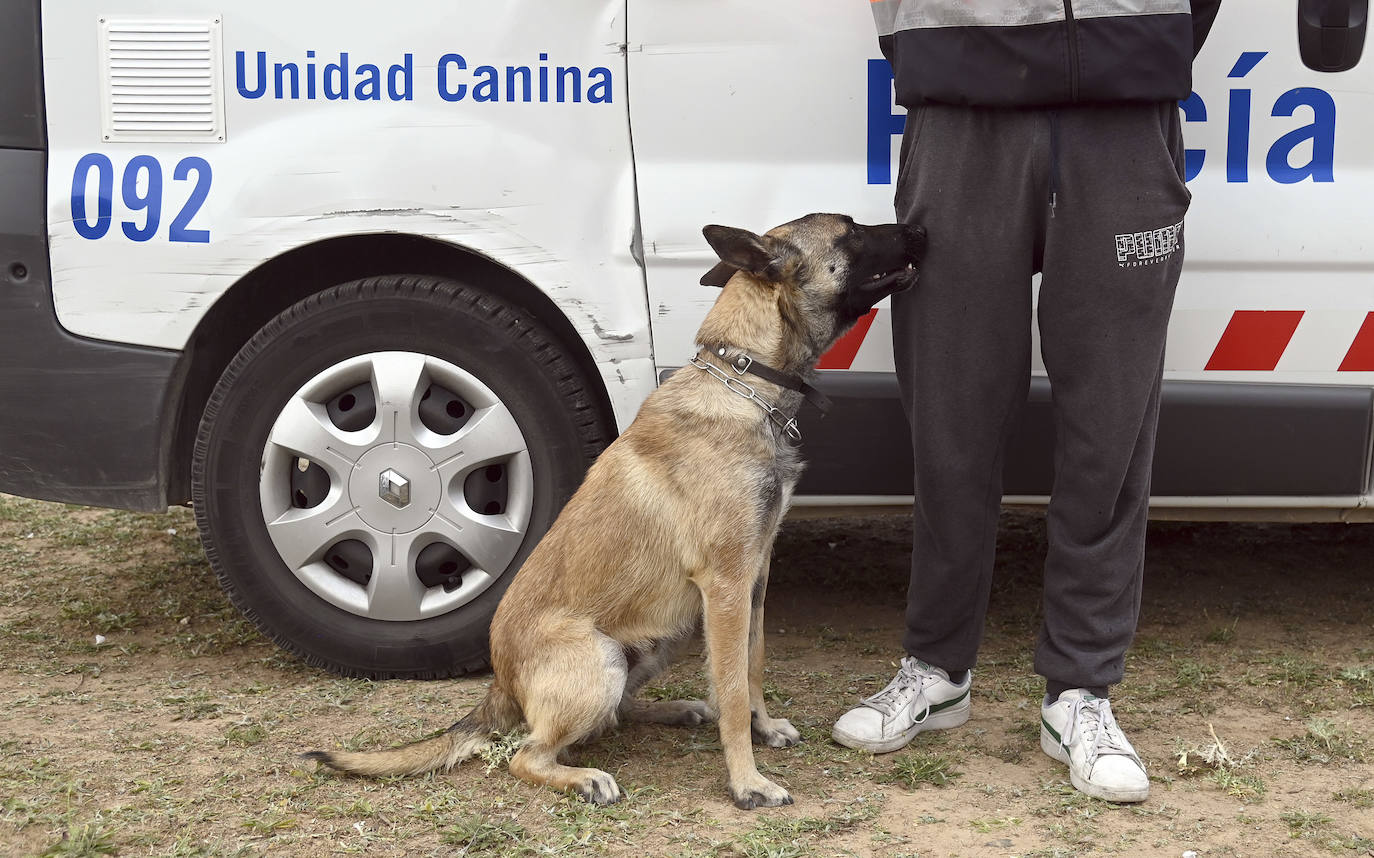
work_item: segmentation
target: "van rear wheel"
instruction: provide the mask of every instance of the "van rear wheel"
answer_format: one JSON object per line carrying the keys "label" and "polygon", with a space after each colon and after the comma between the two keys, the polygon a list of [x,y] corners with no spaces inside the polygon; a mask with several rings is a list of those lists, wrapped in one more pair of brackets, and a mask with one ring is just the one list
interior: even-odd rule
{"label": "van rear wheel", "polygon": [[198,429],[192,471],[193,502],[205,549],[218,578],[235,605],[274,641],[311,663],[345,675],[377,678],[450,676],[486,665],[488,623],[514,572],[550,525],[609,436],[586,379],[550,332],[506,302],[480,290],[443,278],[396,276],[350,282],[309,297],[276,316],[241,349],[215,386]]}

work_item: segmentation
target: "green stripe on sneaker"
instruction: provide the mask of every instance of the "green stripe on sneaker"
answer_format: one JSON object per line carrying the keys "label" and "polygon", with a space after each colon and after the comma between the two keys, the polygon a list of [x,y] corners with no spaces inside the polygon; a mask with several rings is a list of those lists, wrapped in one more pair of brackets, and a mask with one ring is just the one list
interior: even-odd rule
{"label": "green stripe on sneaker", "polygon": [[928,706],[927,710],[927,714],[934,714],[957,704],[969,696],[970,689],[966,689],[962,694],[955,698],[941,703]]}
{"label": "green stripe on sneaker", "polygon": [[1045,730],[1047,730],[1057,744],[1063,745],[1061,734],[1052,727],[1042,714],[1042,724]]}

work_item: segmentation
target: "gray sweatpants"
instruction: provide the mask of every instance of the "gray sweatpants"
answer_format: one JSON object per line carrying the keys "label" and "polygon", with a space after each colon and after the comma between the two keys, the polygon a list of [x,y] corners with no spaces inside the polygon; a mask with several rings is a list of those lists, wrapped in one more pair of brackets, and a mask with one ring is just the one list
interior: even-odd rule
{"label": "gray sweatpants", "polygon": [[1139,610],[1149,487],[1167,323],[1183,259],[1182,224],[1191,196],[1182,179],[1183,150],[1177,106],[1173,102],[1040,110],[990,109],[933,105],[911,111],[902,143],[895,207],[900,220],[925,226],[930,243],[916,288],[893,299],[895,365],[912,431],[915,471],[914,547],[904,643],[907,653],[955,672],[972,667],[983,635],[1002,488],[1003,449],[1029,393],[1033,272],[1043,272],[1037,311],[1042,353],[1051,384],[1057,437],[1045,572],[1044,621],[1035,656],[1035,669],[1054,686],[1104,688],[1120,680]]}

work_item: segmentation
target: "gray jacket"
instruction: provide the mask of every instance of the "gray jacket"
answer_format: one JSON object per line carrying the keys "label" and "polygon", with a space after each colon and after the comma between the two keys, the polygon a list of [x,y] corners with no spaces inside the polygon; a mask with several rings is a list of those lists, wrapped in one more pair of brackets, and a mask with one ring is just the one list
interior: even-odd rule
{"label": "gray jacket", "polygon": [[1191,64],[1211,26],[1221,0],[873,0],[872,6],[883,52],[893,67],[898,103],[910,108],[927,102],[992,106],[1039,107],[1086,103],[1180,100],[1191,94]]}

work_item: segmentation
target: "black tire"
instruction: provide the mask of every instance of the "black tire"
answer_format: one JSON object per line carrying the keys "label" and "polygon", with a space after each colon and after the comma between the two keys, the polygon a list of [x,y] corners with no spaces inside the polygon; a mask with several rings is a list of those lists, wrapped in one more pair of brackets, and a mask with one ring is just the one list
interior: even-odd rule
{"label": "black tire", "polygon": [[[309,663],[343,675],[374,678],[440,678],[480,669],[487,664],[489,620],[515,571],[553,521],[611,435],[586,378],[550,331],[517,307],[486,292],[448,279],[418,276],[389,276],[349,282],[304,299],[272,319],[241,349],[220,378],[205,408],[194,448],[191,497],[208,560],[232,601],[265,635]],[[510,564],[472,600],[440,615],[402,621],[378,619],[339,608],[308,587],[277,550],[268,531],[259,485],[269,434],[286,404],[312,379],[359,355],[409,351],[445,361],[475,376],[497,396],[524,436],[533,488],[523,540]]]}

